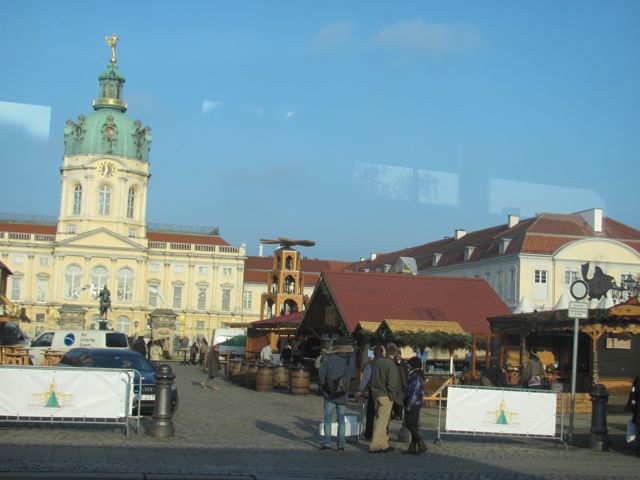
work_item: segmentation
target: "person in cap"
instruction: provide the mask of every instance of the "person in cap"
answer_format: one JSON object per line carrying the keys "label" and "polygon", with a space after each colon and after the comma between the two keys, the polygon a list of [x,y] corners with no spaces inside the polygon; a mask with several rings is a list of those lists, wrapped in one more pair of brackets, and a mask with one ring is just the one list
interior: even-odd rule
{"label": "person in cap", "polygon": [[[337,439],[337,451],[343,452],[345,444],[345,417],[348,400],[348,387],[351,380],[356,375],[356,363],[351,343],[348,338],[342,337],[337,340],[320,366],[318,383],[322,386],[324,400],[324,434],[323,441],[319,448],[324,451],[330,449],[333,412],[336,411],[338,424]],[[345,388],[343,393],[339,395],[335,388],[337,379],[345,379],[342,383]]]}
{"label": "person in cap", "polygon": [[407,385],[404,398],[405,420],[405,425],[411,434],[411,442],[407,451],[401,453],[415,454],[419,454],[427,451],[427,447],[420,434],[419,429],[420,410],[424,402],[424,373],[422,369],[422,361],[417,357],[413,357],[408,361],[409,371]]}
{"label": "person in cap", "polygon": [[539,389],[542,385],[542,378],[544,374],[544,368],[537,354],[537,350],[531,349],[529,352],[529,360],[523,371],[522,380],[522,384],[524,388]]}

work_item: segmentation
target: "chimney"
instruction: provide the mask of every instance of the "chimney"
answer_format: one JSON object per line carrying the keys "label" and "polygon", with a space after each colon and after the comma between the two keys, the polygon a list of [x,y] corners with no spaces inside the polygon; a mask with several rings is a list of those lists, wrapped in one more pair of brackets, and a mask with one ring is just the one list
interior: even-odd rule
{"label": "chimney", "polygon": [[512,228],[518,224],[519,222],[519,217],[518,215],[510,214],[508,216],[508,228]]}
{"label": "chimney", "polygon": [[457,241],[458,240],[464,237],[467,233],[468,232],[464,229],[456,229],[455,232],[454,237]]}
{"label": "chimney", "polygon": [[370,255],[370,260],[373,261],[377,258],[377,253],[372,252]]}
{"label": "chimney", "polygon": [[260,243],[258,249],[258,255],[259,257],[263,257],[264,251],[264,247],[262,243]]}
{"label": "chimney", "polygon": [[602,222],[603,216],[601,208],[594,208],[592,209],[586,210],[578,213],[588,224],[592,230],[596,233],[602,233]]}

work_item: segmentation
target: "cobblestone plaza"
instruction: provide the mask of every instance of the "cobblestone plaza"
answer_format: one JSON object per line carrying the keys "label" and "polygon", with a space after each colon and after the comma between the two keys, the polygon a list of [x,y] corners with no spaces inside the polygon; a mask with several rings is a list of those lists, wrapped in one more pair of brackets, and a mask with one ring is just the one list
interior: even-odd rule
{"label": "cobblestone plaza", "polygon": [[[301,478],[348,479],[567,478],[637,478],[640,461],[624,442],[624,430],[628,415],[609,415],[609,424],[612,446],[611,452],[600,452],[579,446],[587,444],[590,418],[586,415],[577,416],[576,445],[566,450],[562,445],[546,440],[524,440],[446,436],[442,445],[434,444],[438,411],[433,407],[423,408],[422,425],[429,443],[429,452],[419,457],[399,454],[404,446],[396,443],[396,451],[381,455],[369,455],[367,442],[348,443],[344,453],[318,450],[318,425],[322,418],[322,399],[319,395],[291,396],[284,392],[256,392],[221,379],[219,391],[203,390],[198,383],[206,377],[197,367],[173,365],[180,394],[180,406],[174,418],[176,436],[166,439],[156,439],[141,433],[125,437],[123,430],[99,427],[27,426],[4,425],[0,427],[0,479],[7,478],[227,478],[290,479]],[[394,439],[401,422],[391,421],[390,436]],[[358,411],[358,405],[352,402],[350,409]]]}

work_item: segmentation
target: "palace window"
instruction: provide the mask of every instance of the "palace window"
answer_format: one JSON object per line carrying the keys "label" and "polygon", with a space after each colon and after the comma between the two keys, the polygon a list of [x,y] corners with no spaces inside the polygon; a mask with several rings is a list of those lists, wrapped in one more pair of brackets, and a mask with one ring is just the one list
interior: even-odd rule
{"label": "palace window", "polygon": [[134,275],[133,271],[129,268],[126,267],[119,270],[117,277],[117,300],[120,301],[130,302],[133,298],[133,289]]}
{"label": "palace window", "polygon": [[47,301],[48,287],[49,279],[46,277],[37,277],[36,296],[36,303],[43,303]]}
{"label": "palace window", "polygon": [[231,289],[229,288],[222,288],[221,293],[221,310],[224,311],[230,311],[231,293]]}
{"label": "palace window", "polygon": [[252,292],[250,291],[244,291],[243,294],[243,310],[251,310],[252,308]]}
{"label": "palace window", "polygon": [[516,297],[516,269],[512,267],[509,271],[508,297],[510,299],[515,299]]}
{"label": "palace window", "polygon": [[126,316],[119,316],[116,321],[115,327],[115,331],[121,332],[127,335],[131,334],[130,333],[130,319]]}
{"label": "palace window", "polygon": [[91,274],[91,283],[93,284],[92,291],[92,298],[97,299],[99,293],[108,282],[108,273],[106,268],[102,266],[97,266],[92,269]]}
{"label": "palace window", "polygon": [[578,273],[579,272],[575,271],[566,270],[564,273],[564,284],[566,285],[570,285],[575,281],[578,279]]}
{"label": "palace window", "polygon": [[149,307],[153,308],[157,308],[159,305],[158,306],[159,293],[158,286],[159,288],[159,283],[155,282],[154,283],[150,283],[148,287],[148,303]]}
{"label": "palace window", "polygon": [[198,274],[201,275],[207,275],[208,273],[208,266],[202,265],[198,265],[197,268]]}
{"label": "palace window", "polygon": [[206,310],[207,298],[207,290],[208,290],[206,286],[198,286],[197,289],[197,307],[196,305],[197,310],[203,311]]}
{"label": "palace window", "polygon": [[534,275],[534,283],[539,284],[546,284],[547,282],[547,270],[535,270]]}
{"label": "palace window", "polygon": [[82,192],[82,188],[80,184],[77,184],[74,189],[73,204],[73,215],[79,215],[81,212]]}
{"label": "palace window", "polygon": [[135,200],[135,190],[132,186],[132,188],[130,188],[128,193],[127,208],[127,218],[133,218],[134,216]]}
{"label": "palace window", "polygon": [[81,289],[82,275],[82,270],[79,266],[75,265],[71,265],[65,269],[64,278],[64,299],[78,298],[79,292],[80,287]]}
{"label": "palace window", "polygon": [[98,214],[101,215],[105,215],[105,216],[110,214],[111,192],[111,187],[107,185],[103,185],[99,190],[98,205]]}
{"label": "palace window", "polygon": [[19,301],[22,293],[23,278],[22,275],[18,275],[14,273],[14,274],[11,278],[12,282],[11,283],[10,299],[13,301]]}
{"label": "palace window", "polygon": [[174,285],[173,288],[173,308],[176,309],[181,309],[182,307],[182,298],[183,286],[181,285]]}

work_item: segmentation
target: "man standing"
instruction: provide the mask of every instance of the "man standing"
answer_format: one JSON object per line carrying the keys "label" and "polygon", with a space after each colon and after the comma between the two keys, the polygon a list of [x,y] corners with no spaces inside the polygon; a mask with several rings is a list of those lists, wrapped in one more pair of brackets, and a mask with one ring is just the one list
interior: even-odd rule
{"label": "man standing", "polygon": [[373,368],[371,382],[371,391],[376,404],[376,416],[375,420],[372,440],[369,448],[369,453],[388,453],[395,449],[389,445],[387,430],[391,412],[394,402],[402,404],[403,400],[402,387],[397,366],[393,358],[398,352],[397,346],[391,342],[386,348],[386,356],[377,360]]}
{"label": "man standing", "polygon": [[[338,424],[337,441],[337,451],[343,452],[345,443],[345,416],[348,399],[348,387],[351,379],[355,377],[356,365],[352,347],[348,338],[341,338],[335,341],[335,345],[323,361],[319,371],[319,385],[328,386],[322,389],[324,400],[324,437],[323,442],[319,448],[324,451],[330,449],[333,411],[336,411]],[[332,388],[338,379],[343,379],[344,392],[337,392]]]}
{"label": "man standing", "polygon": [[266,344],[261,350],[260,355],[260,360],[262,364],[266,365],[270,365],[272,362],[273,352],[270,344]]}

